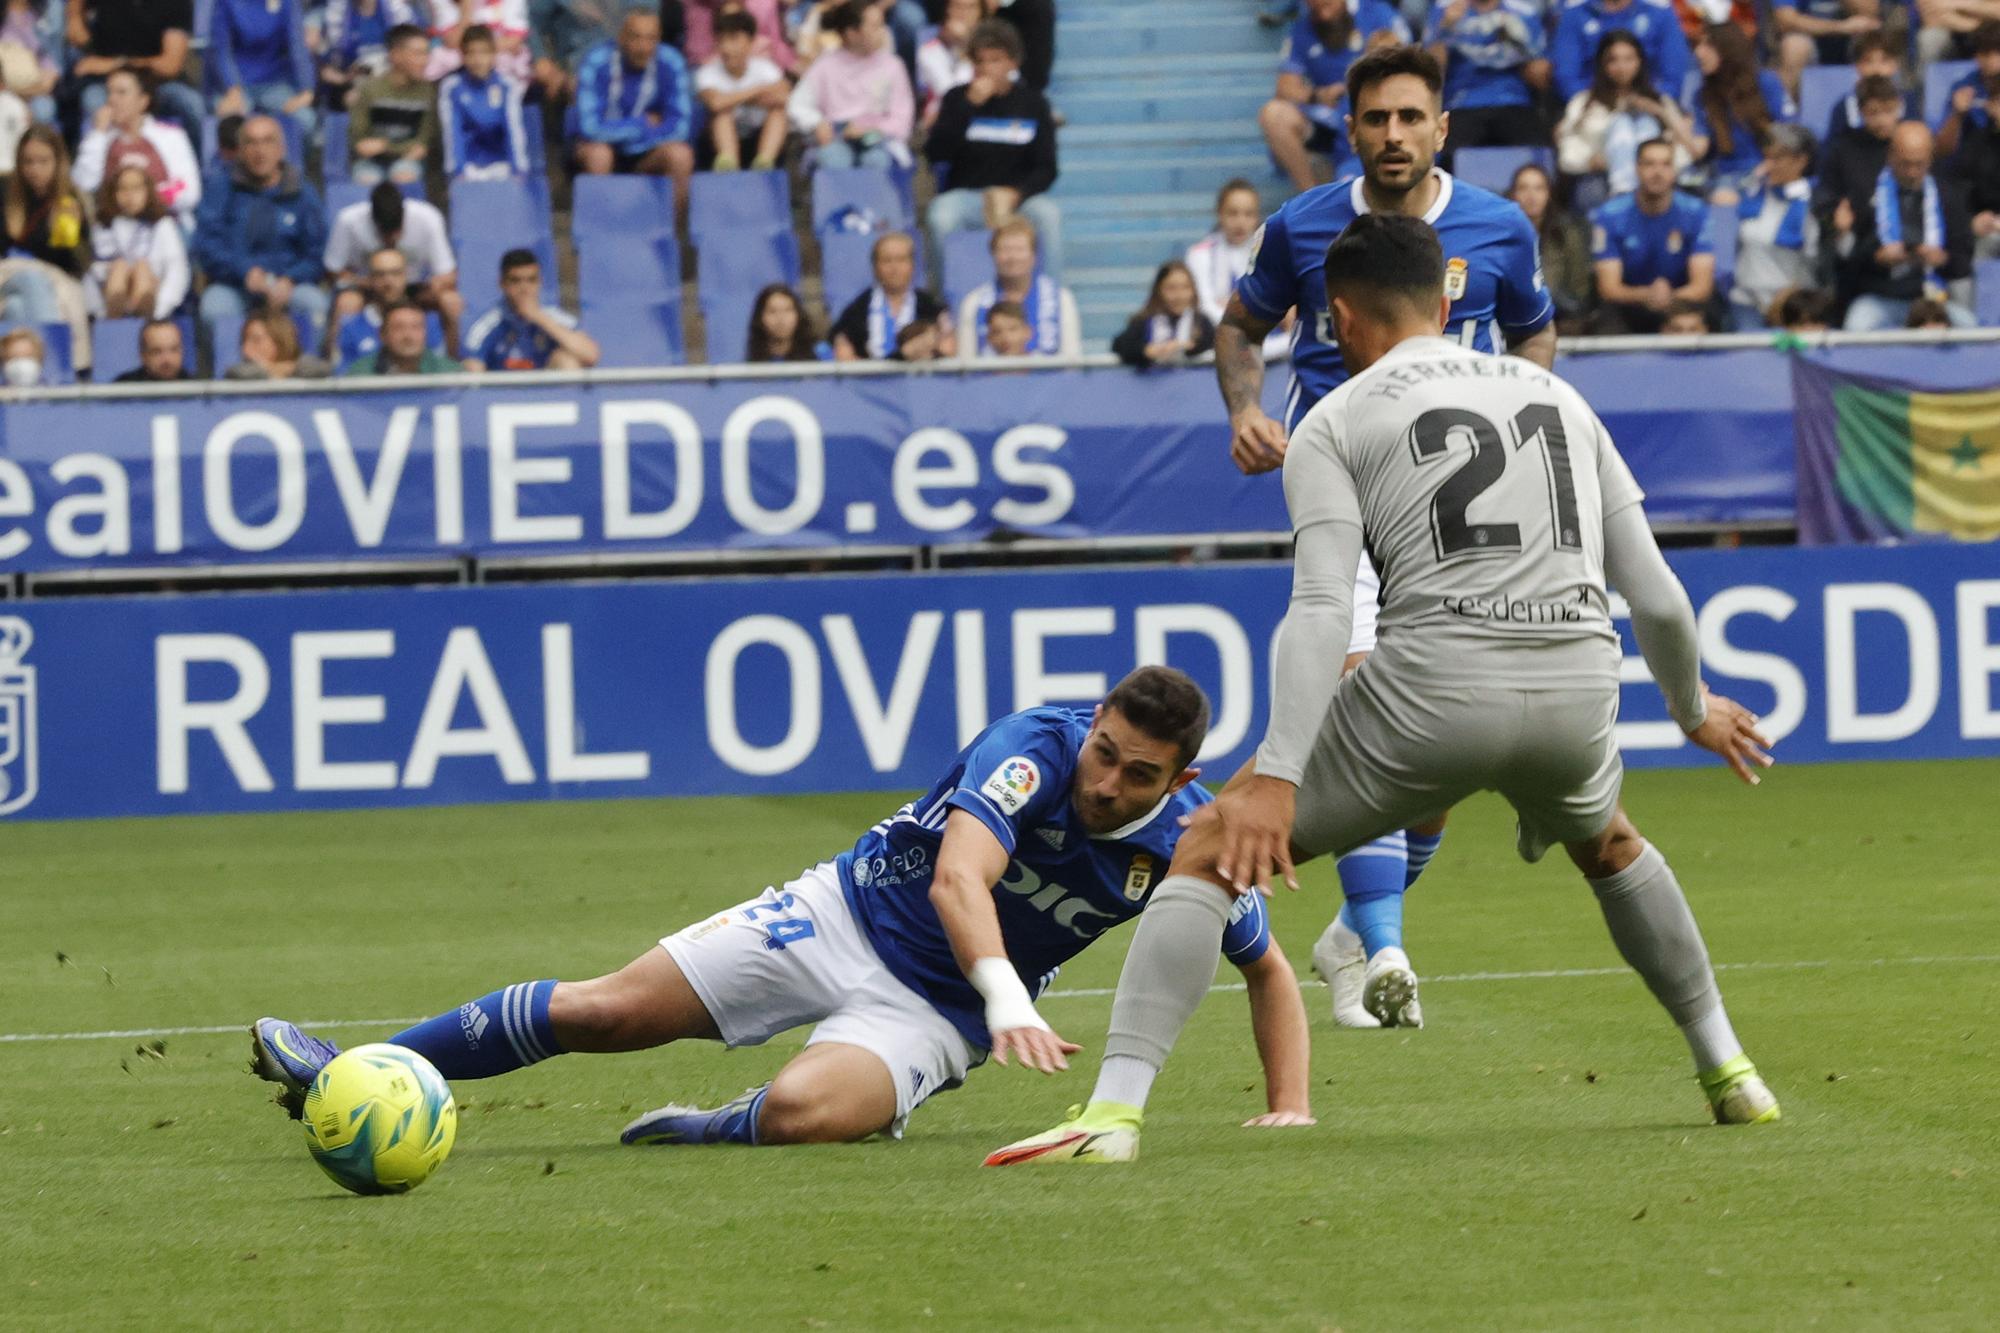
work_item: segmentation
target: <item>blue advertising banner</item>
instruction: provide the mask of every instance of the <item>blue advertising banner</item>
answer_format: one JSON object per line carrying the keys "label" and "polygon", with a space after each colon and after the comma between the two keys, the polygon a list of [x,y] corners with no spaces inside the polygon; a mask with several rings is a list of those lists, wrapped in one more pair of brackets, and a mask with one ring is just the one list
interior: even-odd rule
{"label": "blue advertising banner", "polygon": [[[1226,460],[1227,432],[1211,371],[1098,369],[712,381],[690,378],[294,392],[182,397],[36,398],[0,405],[0,571],[66,569],[789,547],[916,546],[979,540],[1003,531],[1066,538],[1286,531],[1279,480],[1241,477]],[[1657,523],[1789,521],[1795,500],[1791,388],[1780,353],[1759,350],[1576,356],[1561,366],[1599,409],[1648,494]],[[1893,374],[1900,359],[1921,355],[1929,383],[1949,381],[1953,350],[1873,347],[1826,354]],[[1275,366],[1267,387],[1275,409],[1287,376]]]}
{"label": "blue advertising banner", "polygon": [[[46,601],[0,608],[0,815],[20,819],[431,804],[549,798],[907,789],[925,786],[965,740],[995,716],[1040,702],[1092,702],[1135,664],[1166,660],[1191,672],[1211,694],[1216,718],[1202,766],[1224,778],[1253,751],[1266,718],[1270,644],[1290,590],[1286,565],[1216,567],[662,582]],[[2000,755],[2000,563],[1994,547],[1927,547],[1885,550],[1695,552],[1673,559],[1696,604],[1708,680],[1762,714],[1785,762]],[[1666,718],[1628,635],[1621,742],[1632,765],[1706,764]]]}

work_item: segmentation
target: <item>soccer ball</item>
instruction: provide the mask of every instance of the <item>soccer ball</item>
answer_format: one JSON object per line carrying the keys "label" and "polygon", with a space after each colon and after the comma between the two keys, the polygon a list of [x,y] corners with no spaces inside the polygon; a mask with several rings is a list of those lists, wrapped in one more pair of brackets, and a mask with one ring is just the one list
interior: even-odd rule
{"label": "soccer ball", "polygon": [[457,1112],[450,1088],[436,1068],[416,1052],[391,1044],[373,1042],[344,1051],[320,1070],[303,1099],[303,1119],[309,1151],[323,1170],[342,1187],[360,1194],[405,1193],[427,1179],[447,1157],[455,1138]]}

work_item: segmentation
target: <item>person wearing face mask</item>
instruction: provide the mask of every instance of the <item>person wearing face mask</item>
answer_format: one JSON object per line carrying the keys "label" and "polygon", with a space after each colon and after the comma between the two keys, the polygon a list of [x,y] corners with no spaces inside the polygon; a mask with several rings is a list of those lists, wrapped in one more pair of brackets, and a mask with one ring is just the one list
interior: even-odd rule
{"label": "person wearing face mask", "polygon": [[46,354],[42,338],[31,328],[17,327],[0,336],[0,375],[8,388],[19,389],[37,387],[43,383]]}
{"label": "person wearing face mask", "polygon": [[17,149],[17,172],[5,182],[4,205],[0,210],[11,255],[34,266],[46,282],[62,320],[70,326],[74,363],[79,370],[88,370],[91,362],[87,298],[81,281],[94,258],[90,234],[91,216],[87,201],[71,180],[68,155],[60,134],[52,126],[38,125],[30,127]]}
{"label": "person wearing face mask", "polygon": [[1146,304],[1113,341],[1111,349],[1124,363],[1137,369],[1182,364],[1213,349],[1215,325],[1197,308],[1195,282],[1186,264],[1170,260],[1158,269]]}

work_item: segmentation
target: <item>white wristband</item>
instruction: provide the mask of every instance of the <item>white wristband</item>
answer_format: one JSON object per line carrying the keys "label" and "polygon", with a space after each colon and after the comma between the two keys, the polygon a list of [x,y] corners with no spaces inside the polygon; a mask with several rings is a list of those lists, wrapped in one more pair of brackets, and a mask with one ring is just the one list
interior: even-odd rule
{"label": "white wristband", "polygon": [[976,961],[968,977],[985,1001],[985,1020],[990,1034],[1023,1027],[1048,1030],[1048,1025],[1036,1011],[1032,1000],[1011,963],[1003,957],[985,957]]}

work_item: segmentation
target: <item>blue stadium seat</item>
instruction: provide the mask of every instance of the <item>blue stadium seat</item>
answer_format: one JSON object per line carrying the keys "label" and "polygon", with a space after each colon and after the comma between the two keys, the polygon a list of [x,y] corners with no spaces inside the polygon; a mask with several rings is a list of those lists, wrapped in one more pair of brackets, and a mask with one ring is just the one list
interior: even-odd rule
{"label": "blue stadium seat", "polygon": [[588,238],[604,236],[614,241],[673,233],[674,207],[671,181],[660,176],[579,175],[575,180],[571,225],[580,250]]}
{"label": "blue stadium seat", "polygon": [[218,378],[239,360],[239,350],[244,318],[231,316],[216,319],[208,326],[206,344],[210,377]]}
{"label": "blue stadium seat", "polygon": [[1928,66],[1924,72],[1923,97],[1923,114],[1925,122],[1933,128],[1940,124],[1947,112],[1952,85],[1976,70],[1976,62],[1969,60],[1957,61],[1939,61]]}
{"label": "blue stadium seat", "polygon": [[346,111],[326,112],[322,121],[322,180],[329,189],[338,180],[347,180],[350,174],[348,145],[349,115]]}
{"label": "blue stadium seat", "polygon": [[1818,138],[1825,135],[1835,107],[1851,93],[1857,81],[1852,65],[1817,65],[1807,67],[1802,71],[1799,101],[1801,123]]}
{"label": "blue stadium seat", "polygon": [[781,170],[762,171],[712,172],[696,173],[690,185],[688,231],[697,248],[712,241],[750,234],[777,233],[791,234],[791,200],[787,175]]}
{"label": "blue stadium seat", "polygon": [[[93,327],[93,379],[96,384],[108,383],[140,365],[139,334],[147,321],[137,318],[124,319],[99,319]],[[174,321],[181,327],[185,368],[192,374],[195,367],[194,320],[183,315]]]}
{"label": "blue stadium seat", "polygon": [[678,246],[672,234],[627,239],[579,238],[577,255],[579,297],[586,303],[628,303],[670,300],[679,303],[681,288],[681,262]]}
{"label": "blue stadium seat", "polygon": [[680,304],[677,299],[672,302],[597,302],[584,298],[580,327],[598,342],[603,352],[598,365],[603,368],[628,368],[679,365],[683,359]]}
{"label": "blue stadium seat", "polygon": [[1457,178],[1497,193],[1504,194],[1511,184],[1514,173],[1522,166],[1532,163],[1540,166],[1553,176],[1555,169],[1554,150],[1544,147],[1476,147],[1457,150],[1453,158],[1452,174]]}
{"label": "blue stadium seat", "polygon": [[916,219],[909,175],[878,168],[828,168],[815,171],[812,181],[812,227],[815,234],[824,234],[830,219],[845,208],[853,208],[873,213],[885,226],[895,229],[909,229]]}
{"label": "blue stadium seat", "polygon": [[942,272],[943,295],[948,306],[955,310],[966,294],[973,288],[992,279],[993,271],[989,245],[989,233],[982,231],[962,231],[948,234],[943,239]]}
{"label": "blue stadium seat", "polygon": [[45,350],[43,385],[62,386],[75,383],[72,332],[68,323],[51,323],[38,326]]}
{"label": "blue stadium seat", "polygon": [[1975,265],[1974,278],[1976,288],[1975,305],[1977,319],[1983,327],[2000,327],[2000,259],[1981,260]]}
{"label": "blue stadium seat", "polygon": [[543,301],[552,304],[558,299],[558,270],[549,221],[546,186],[537,181],[511,179],[491,181],[452,181],[450,188],[451,239],[459,264],[459,287],[474,318],[499,300],[499,262],[507,251],[520,247],[534,251],[542,264]]}
{"label": "blue stadium seat", "polygon": [[1710,205],[1711,238],[1714,246],[1716,287],[1719,295],[1726,295],[1732,286],[1737,250],[1739,221],[1735,205]]}
{"label": "blue stadium seat", "polygon": [[790,236],[759,238],[745,236],[728,245],[712,244],[697,252],[697,288],[707,332],[708,362],[719,364],[743,360],[749,316],[759,290],[772,283],[797,284],[797,269]]}
{"label": "blue stadium seat", "polygon": [[547,178],[547,164],[544,120],[541,106],[537,103],[528,103],[522,107],[522,119],[524,134],[527,140],[527,154],[531,175],[545,186]]}

